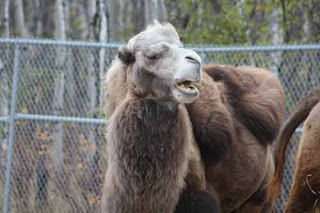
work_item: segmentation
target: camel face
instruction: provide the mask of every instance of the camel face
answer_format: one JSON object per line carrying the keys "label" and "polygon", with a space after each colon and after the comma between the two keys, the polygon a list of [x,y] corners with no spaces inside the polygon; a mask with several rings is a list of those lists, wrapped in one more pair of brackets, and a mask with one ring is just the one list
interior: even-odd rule
{"label": "camel face", "polygon": [[202,78],[201,69],[201,58],[194,50],[184,49],[173,26],[169,24],[162,25],[156,22],[155,24],[147,28],[146,30],[132,38],[129,42],[127,51],[131,54],[134,62],[132,66],[133,76],[133,83],[140,88],[146,93],[151,93],[155,98],[172,100],[179,103],[192,103],[199,95],[199,91],[193,84],[197,82],[200,82]]}

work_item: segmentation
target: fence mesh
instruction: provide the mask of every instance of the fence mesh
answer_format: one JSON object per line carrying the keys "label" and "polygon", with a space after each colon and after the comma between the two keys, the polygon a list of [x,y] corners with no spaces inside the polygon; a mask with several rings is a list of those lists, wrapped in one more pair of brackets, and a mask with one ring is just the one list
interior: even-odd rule
{"label": "fence mesh", "polygon": [[[10,135],[14,133],[13,160],[11,175],[10,212],[96,212],[99,205],[106,164],[104,152],[106,143],[104,135],[105,119],[101,107],[102,99],[100,86],[102,76],[117,52],[118,45],[80,42],[60,42],[40,40],[26,40],[0,39],[0,182],[1,206],[4,206],[5,178],[8,162]],[[286,46],[282,47],[235,47],[223,48],[191,47],[201,55],[204,62],[237,65],[252,65],[265,68],[277,74],[285,90],[287,98],[287,112],[312,88],[320,85],[320,46]],[[276,212],[280,212],[289,194],[299,138],[299,134],[295,134],[287,153],[287,159],[282,194],[277,201]],[[19,75],[17,91],[17,101],[11,107],[14,71],[19,71]],[[13,109],[14,120],[15,132],[10,132],[8,118]]]}

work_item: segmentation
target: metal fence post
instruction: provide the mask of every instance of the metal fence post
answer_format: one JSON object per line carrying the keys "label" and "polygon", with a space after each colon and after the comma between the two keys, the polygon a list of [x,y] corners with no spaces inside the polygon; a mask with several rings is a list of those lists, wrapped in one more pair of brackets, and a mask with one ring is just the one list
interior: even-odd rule
{"label": "metal fence post", "polygon": [[15,139],[15,122],[16,110],[18,91],[18,85],[20,69],[20,45],[16,44],[15,46],[14,59],[14,67],[12,91],[11,102],[10,112],[9,123],[9,143],[8,148],[7,161],[5,177],[5,185],[3,197],[3,202],[2,209],[3,213],[8,213],[9,211],[10,203],[11,181],[11,176],[13,164],[13,151]]}
{"label": "metal fence post", "polygon": [[206,64],[207,62],[207,58],[205,53],[203,49],[200,51],[200,56],[202,60],[202,64]]}

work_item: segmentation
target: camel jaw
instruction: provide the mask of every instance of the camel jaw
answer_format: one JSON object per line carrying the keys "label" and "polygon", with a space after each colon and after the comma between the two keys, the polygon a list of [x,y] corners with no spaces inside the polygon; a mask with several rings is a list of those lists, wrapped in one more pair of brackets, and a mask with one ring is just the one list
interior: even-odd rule
{"label": "camel jaw", "polygon": [[176,80],[173,89],[173,95],[178,102],[181,103],[192,103],[197,97],[198,99],[199,93],[200,93],[198,89],[194,84],[197,81],[193,81],[188,79],[185,79],[181,80]]}

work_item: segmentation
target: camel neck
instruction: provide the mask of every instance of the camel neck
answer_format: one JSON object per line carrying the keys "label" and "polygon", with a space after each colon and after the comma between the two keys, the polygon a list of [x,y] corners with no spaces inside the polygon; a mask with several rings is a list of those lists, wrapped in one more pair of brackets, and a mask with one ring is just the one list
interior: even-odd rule
{"label": "camel neck", "polygon": [[177,103],[171,100],[165,99],[159,99],[152,97],[144,97],[146,98],[139,99],[139,104],[144,110],[143,109],[144,115],[144,120],[156,121],[162,123],[162,120],[166,120],[171,119],[177,115],[178,105]]}
{"label": "camel neck", "polygon": [[133,85],[132,85],[130,89],[131,90],[130,95],[134,100],[141,102],[144,106],[149,108],[152,107],[159,107],[164,109],[162,110],[171,110],[176,109],[179,104],[175,101],[174,102],[173,97],[167,96],[160,97],[156,97],[152,92],[147,92],[143,89],[140,87]]}
{"label": "camel neck", "polygon": [[[119,113],[119,117],[115,119],[125,118],[127,122],[121,122],[116,125],[110,124],[114,130],[108,130],[116,135],[113,142],[116,157],[124,172],[131,175],[131,178],[136,179],[137,183],[146,184],[146,180],[151,176],[156,179],[159,170],[163,171],[170,170],[174,167],[180,167],[171,162],[178,162],[185,157],[185,149],[183,148],[186,141],[187,130],[181,107],[174,102],[170,101],[161,101],[149,98],[141,99],[130,99]],[[136,161],[132,160],[132,156],[137,156]]]}

